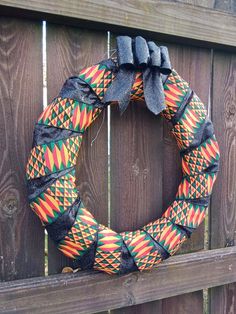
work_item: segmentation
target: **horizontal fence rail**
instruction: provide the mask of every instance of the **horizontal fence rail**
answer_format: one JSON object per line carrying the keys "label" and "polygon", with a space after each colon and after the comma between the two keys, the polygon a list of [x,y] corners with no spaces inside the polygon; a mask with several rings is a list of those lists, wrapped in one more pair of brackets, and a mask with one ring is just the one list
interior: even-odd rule
{"label": "horizontal fence rail", "polygon": [[171,38],[173,36],[184,39],[184,44],[189,39],[201,42],[220,45],[227,47],[235,48],[236,44],[236,20],[234,16],[228,13],[214,10],[209,8],[193,6],[185,3],[171,3],[164,1],[146,1],[138,0],[134,1],[130,0],[123,2],[116,0],[105,0],[101,1],[91,0],[66,0],[58,1],[54,0],[50,1],[44,0],[36,1],[20,0],[0,0],[0,9],[2,13],[12,14],[12,8],[14,8],[14,14],[16,14],[18,8],[20,16],[45,18],[51,20],[61,23],[79,23],[80,26],[106,28],[112,31],[120,32],[135,31],[135,33],[144,31],[148,35],[157,35],[160,40],[160,35]]}
{"label": "horizontal fence rail", "polygon": [[141,273],[135,272],[127,275],[119,276],[112,276],[94,272],[90,274],[86,272],[71,274],[51,275],[53,276],[6,282],[1,284],[0,289],[0,307],[1,313],[15,311],[19,312],[21,311],[39,313],[74,313],[75,309],[78,313],[93,313],[116,308],[133,305],[177,295],[202,289],[230,283],[236,281],[236,247],[231,247],[227,248],[175,256],[165,261],[155,270]]}

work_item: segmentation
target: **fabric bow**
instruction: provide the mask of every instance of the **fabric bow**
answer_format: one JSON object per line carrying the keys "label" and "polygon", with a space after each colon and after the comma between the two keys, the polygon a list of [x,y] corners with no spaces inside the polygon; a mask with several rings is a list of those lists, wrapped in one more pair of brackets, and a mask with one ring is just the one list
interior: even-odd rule
{"label": "fabric bow", "polygon": [[131,91],[135,78],[135,73],[141,70],[143,75],[143,80],[144,96],[148,109],[152,112],[157,115],[166,108],[165,103],[164,91],[162,81],[161,74],[168,75],[171,73],[171,65],[167,47],[162,46],[158,46],[152,41],[147,42],[143,37],[138,36],[133,39],[128,36],[117,36],[117,50],[118,72],[114,81],[108,89],[103,99],[103,103],[118,101],[121,113],[125,111],[129,103],[131,95]]}

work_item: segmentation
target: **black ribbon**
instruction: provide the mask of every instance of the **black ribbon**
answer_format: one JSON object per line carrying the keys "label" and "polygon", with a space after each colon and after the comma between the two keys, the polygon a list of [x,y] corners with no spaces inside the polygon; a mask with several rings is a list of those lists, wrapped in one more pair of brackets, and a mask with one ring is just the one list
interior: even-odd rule
{"label": "black ribbon", "polygon": [[116,101],[119,103],[121,114],[125,111],[128,106],[130,99],[132,86],[134,82],[136,70],[141,70],[143,74],[143,80],[144,96],[148,109],[152,112],[157,115],[166,108],[165,103],[164,91],[162,81],[161,74],[168,75],[171,73],[171,65],[167,47],[162,46],[158,46],[152,41],[147,42],[143,37],[138,36],[133,39],[128,36],[119,36],[117,39],[117,50],[118,72],[114,81],[107,91],[102,102],[105,103]]}

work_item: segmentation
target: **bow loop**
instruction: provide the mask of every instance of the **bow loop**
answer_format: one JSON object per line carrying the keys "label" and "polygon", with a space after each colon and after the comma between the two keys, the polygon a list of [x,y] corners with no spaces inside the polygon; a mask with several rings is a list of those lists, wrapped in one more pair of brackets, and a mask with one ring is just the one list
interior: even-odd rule
{"label": "bow loop", "polygon": [[138,67],[144,68],[147,67],[149,64],[150,58],[149,49],[146,41],[143,37],[139,36],[137,36],[134,40],[134,54],[137,68]]}
{"label": "bow loop", "polygon": [[164,92],[161,74],[164,75],[169,75],[171,72],[171,65],[167,47],[162,46],[158,46],[152,41],[147,42],[143,37],[138,36],[133,39],[128,36],[119,36],[117,39],[117,50],[118,72],[112,85],[108,89],[103,99],[104,103],[115,101],[118,101],[121,113],[123,113],[129,104],[132,86],[133,86],[136,71],[141,70],[143,74],[143,78],[144,96],[148,109],[156,115],[165,109],[165,103]]}
{"label": "bow loop", "polygon": [[117,59],[119,67],[123,67],[127,66],[131,67],[134,66],[135,68],[135,63],[132,46],[132,38],[128,36],[120,36],[118,37],[117,38]]}
{"label": "bow loop", "polygon": [[166,74],[164,75],[169,75],[171,72],[171,65],[169,57],[169,55],[167,47],[163,46],[160,46],[161,52],[161,60],[162,58],[161,67],[161,73]]}
{"label": "bow loop", "polygon": [[161,51],[160,47],[158,47],[155,43],[150,41],[149,43],[148,41],[148,45],[149,49],[151,58],[150,62],[150,66],[158,68],[161,68]]}

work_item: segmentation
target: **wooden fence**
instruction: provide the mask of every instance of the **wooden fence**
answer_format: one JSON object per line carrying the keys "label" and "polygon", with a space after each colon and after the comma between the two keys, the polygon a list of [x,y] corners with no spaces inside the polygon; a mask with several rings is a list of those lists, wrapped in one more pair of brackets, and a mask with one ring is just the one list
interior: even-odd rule
{"label": "wooden fence", "polygon": [[[236,249],[235,245],[236,229],[236,57],[236,19],[231,12],[221,12],[213,9],[213,2],[220,11],[219,1],[199,1],[200,6],[194,7],[190,4],[160,1],[146,2],[146,6],[140,1],[102,1],[98,4],[94,1],[13,1],[0,1],[0,111],[0,147],[1,153],[0,174],[0,274],[2,282],[0,286],[0,313],[90,313],[110,310],[114,313],[158,313],[162,314],[189,313],[198,314],[202,313],[221,314],[236,313]],[[183,246],[179,254],[163,262],[158,269],[142,273],[133,273],[119,277],[93,272],[80,272],[73,274],[59,274],[64,266],[73,266],[72,262],[61,255],[50,240],[45,243],[45,235],[39,220],[28,207],[25,183],[25,166],[31,146],[34,123],[43,109],[42,24],[42,19],[47,19],[46,37],[47,55],[47,88],[49,101],[57,95],[66,78],[76,74],[84,67],[106,58],[109,51],[113,49],[113,38],[117,33],[143,34],[168,46],[173,66],[189,83],[206,105],[215,126],[215,132],[221,149],[221,168],[213,193],[207,219]],[[176,145],[167,126],[160,117],[153,116],[142,103],[132,103],[121,118],[117,108],[111,108],[109,131],[107,115],[95,142],[90,146],[104,118],[100,116],[84,137],[78,164],[79,189],[85,204],[102,224],[108,224],[117,231],[134,229],[160,216],[174,198],[181,176],[180,159]],[[48,253],[48,276],[45,276],[45,245]],[[108,130],[110,134],[110,156],[108,152]],[[223,7],[227,11],[233,11],[233,7]],[[107,30],[112,30],[110,41]]]}

